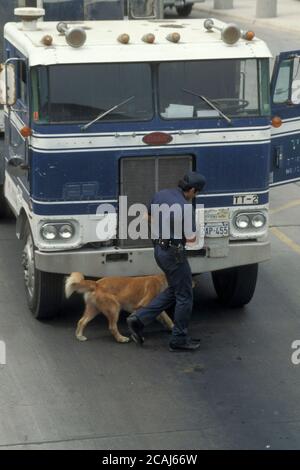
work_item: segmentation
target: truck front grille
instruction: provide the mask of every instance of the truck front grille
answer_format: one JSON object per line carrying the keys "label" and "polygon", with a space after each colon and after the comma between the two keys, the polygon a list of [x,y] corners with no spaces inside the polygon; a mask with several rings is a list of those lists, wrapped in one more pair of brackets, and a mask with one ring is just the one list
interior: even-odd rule
{"label": "truck front grille", "polygon": [[[128,208],[132,204],[137,203],[141,203],[147,206],[151,200],[155,192],[163,189],[176,187],[178,182],[186,172],[192,170],[193,166],[193,157],[190,155],[182,156],[146,157],[132,157],[120,159],[120,195],[127,195]],[[119,246],[123,248],[139,248],[152,246],[151,241],[143,240],[133,240],[129,239],[123,240],[119,240]],[[134,218],[134,216],[128,218],[128,225]]]}

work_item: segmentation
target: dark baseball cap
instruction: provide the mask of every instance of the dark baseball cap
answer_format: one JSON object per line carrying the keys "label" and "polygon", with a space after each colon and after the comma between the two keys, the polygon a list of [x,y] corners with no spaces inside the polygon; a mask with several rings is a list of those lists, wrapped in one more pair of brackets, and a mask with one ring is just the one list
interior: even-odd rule
{"label": "dark baseball cap", "polygon": [[184,183],[191,188],[195,188],[197,191],[201,191],[205,185],[206,183],[206,178],[201,174],[193,171],[189,171],[188,173],[184,175],[183,180]]}

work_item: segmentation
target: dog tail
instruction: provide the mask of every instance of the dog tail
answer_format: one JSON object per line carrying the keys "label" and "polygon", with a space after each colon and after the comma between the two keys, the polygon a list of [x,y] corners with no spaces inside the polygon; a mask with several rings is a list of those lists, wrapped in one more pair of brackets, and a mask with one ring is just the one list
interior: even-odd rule
{"label": "dog tail", "polygon": [[86,280],[85,280],[83,275],[81,273],[77,272],[73,272],[66,280],[65,285],[65,294],[66,298],[69,298],[73,293],[74,292],[82,293],[95,291],[96,287],[96,281]]}

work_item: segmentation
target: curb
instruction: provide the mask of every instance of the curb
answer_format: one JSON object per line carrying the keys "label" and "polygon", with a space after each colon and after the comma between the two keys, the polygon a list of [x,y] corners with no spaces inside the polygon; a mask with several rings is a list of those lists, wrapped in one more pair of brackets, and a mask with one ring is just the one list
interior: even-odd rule
{"label": "curb", "polygon": [[[203,13],[213,17],[215,15],[231,19],[235,21],[245,22],[252,26],[256,25],[260,27],[266,27],[278,31],[278,29],[283,30],[287,32],[300,35],[300,26],[297,28],[296,26],[292,27],[278,23],[278,24],[271,23],[274,18],[264,19],[252,17],[240,16],[234,13],[234,9],[226,10],[218,10],[204,7],[198,4],[194,4],[194,10],[197,10]],[[300,24],[300,14],[299,16],[299,26]]]}

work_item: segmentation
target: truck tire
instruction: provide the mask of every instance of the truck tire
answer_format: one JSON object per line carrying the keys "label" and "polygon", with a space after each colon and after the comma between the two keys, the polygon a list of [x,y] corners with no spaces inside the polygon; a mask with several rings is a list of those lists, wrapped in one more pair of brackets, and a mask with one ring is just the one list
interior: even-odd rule
{"label": "truck tire", "polygon": [[28,305],[34,317],[39,320],[54,318],[60,311],[62,306],[64,282],[64,275],[60,274],[45,272],[36,269],[34,255],[34,244],[32,235],[29,227],[27,224],[24,235],[24,244],[22,258],[22,262],[24,274],[24,281],[27,300]]}
{"label": "truck tire", "polygon": [[212,272],[212,276],[214,287],[220,302],[227,307],[238,308],[242,307],[250,302],[254,294],[257,280],[258,270],[258,263],[254,264],[236,267],[218,271]]}
{"label": "truck tire", "polygon": [[176,8],[177,13],[179,17],[188,17],[190,14],[192,10],[193,6],[194,5],[190,3],[183,6],[177,7]]}

